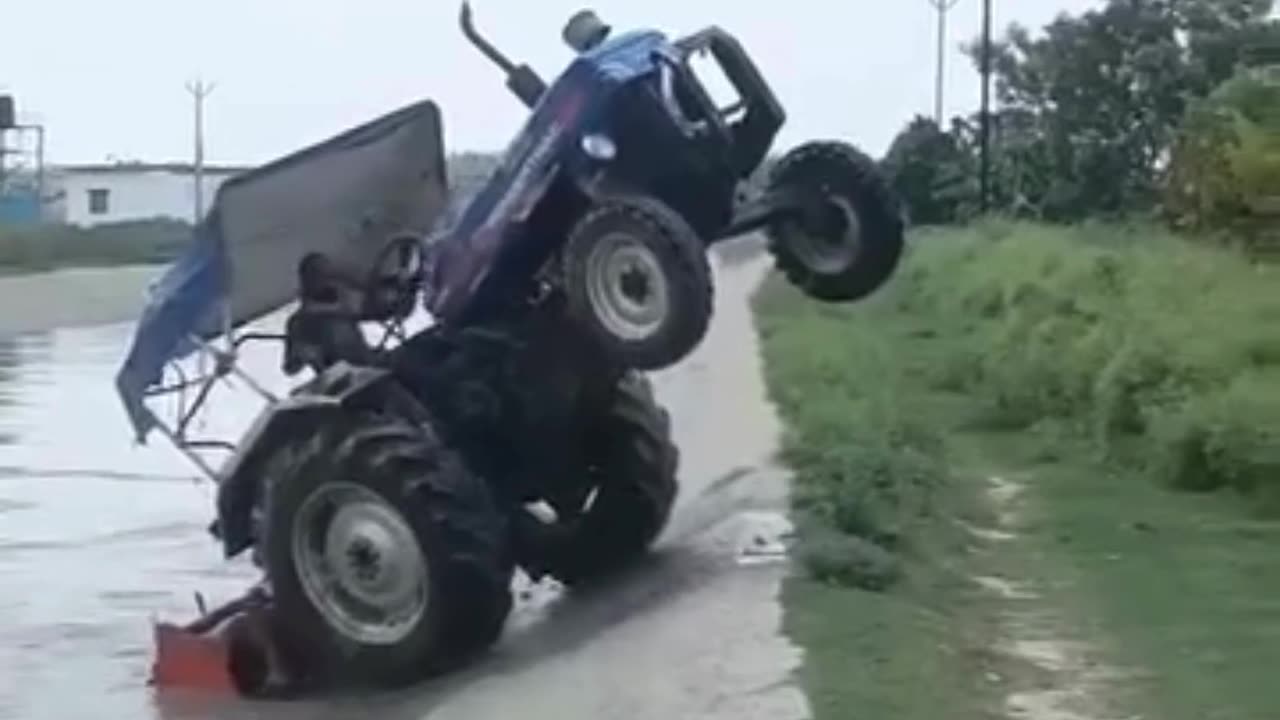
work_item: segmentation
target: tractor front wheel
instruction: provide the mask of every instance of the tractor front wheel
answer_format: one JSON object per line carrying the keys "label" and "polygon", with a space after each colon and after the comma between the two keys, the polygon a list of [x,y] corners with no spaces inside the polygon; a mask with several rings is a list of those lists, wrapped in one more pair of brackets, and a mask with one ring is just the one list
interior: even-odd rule
{"label": "tractor front wheel", "polygon": [[695,349],[707,331],[713,311],[713,281],[704,243],[681,215],[658,200],[637,196],[607,200],[586,214],[572,229],[564,251],[564,281],[570,311],[597,345],[625,366],[642,370],[654,370],[677,363]]}
{"label": "tractor front wheel", "polygon": [[769,191],[798,198],[804,211],[775,221],[767,230],[769,247],[778,268],[793,285],[816,298],[829,301],[856,301],[878,290],[895,272],[904,248],[904,228],[897,200],[873,160],[848,144],[837,142],[810,142],[791,151],[780,160],[770,175]]}

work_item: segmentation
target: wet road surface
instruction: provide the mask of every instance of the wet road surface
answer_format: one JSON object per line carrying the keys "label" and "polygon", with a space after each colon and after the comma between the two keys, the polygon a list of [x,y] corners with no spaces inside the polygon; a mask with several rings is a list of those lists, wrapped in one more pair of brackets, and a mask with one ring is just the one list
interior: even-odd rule
{"label": "wet road surface", "polygon": [[47,272],[5,276],[0,272],[0,338],[54,327],[81,327],[101,325],[135,317],[143,306],[146,287],[164,270],[160,265],[92,268],[70,268]]}
{"label": "wet road surface", "polygon": [[[210,519],[212,490],[160,437],[146,447],[134,447],[110,382],[130,336],[128,325],[56,331],[0,342],[0,720],[166,718],[469,718],[698,718],[799,720],[808,716],[805,699],[790,682],[799,654],[780,634],[779,586],[786,569],[775,551],[786,530],[784,476],[769,464],[777,438],[777,423],[764,398],[747,298],[764,273],[758,258],[717,264],[717,316],[704,346],[679,367],[654,375],[661,398],[672,409],[677,440],[682,450],[682,493],[671,526],[651,559],[609,585],[585,594],[566,594],[549,584],[518,583],[520,599],[504,637],[492,653],[469,669],[400,693],[288,703],[244,703],[153,691],[147,687],[150,617],[189,618],[196,589],[215,603],[240,591],[255,575],[246,563],[225,564],[204,529]],[[220,389],[204,422],[209,436],[234,437],[260,405],[241,387]],[[274,346],[251,347],[244,364],[275,387],[284,387]]]}

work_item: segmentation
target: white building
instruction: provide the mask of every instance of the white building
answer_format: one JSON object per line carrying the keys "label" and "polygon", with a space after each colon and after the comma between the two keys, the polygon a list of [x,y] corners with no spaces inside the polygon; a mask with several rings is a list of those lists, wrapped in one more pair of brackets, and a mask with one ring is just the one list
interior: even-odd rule
{"label": "white building", "polygon": [[[195,179],[191,164],[169,163],[159,164],[134,162],[128,163],[69,165],[50,168],[48,175],[51,219],[83,226],[130,220],[169,218],[192,221],[195,213]],[[227,179],[249,169],[244,167],[205,166],[203,180],[205,209],[211,205],[217,188]]]}

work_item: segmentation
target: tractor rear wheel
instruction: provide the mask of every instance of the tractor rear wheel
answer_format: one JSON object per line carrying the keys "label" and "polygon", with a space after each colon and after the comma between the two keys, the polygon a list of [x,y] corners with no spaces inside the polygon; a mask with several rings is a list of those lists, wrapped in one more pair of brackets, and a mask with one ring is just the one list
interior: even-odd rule
{"label": "tractor rear wheel", "polygon": [[643,370],[654,370],[678,363],[698,345],[708,329],[713,310],[713,280],[703,241],[681,215],[660,201],[642,196],[628,196],[604,201],[580,220],[571,231],[564,252],[564,281],[570,311],[598,346],[625,366]]}
{"label": "tractor rear wheel", "polygon": [[839,142],[810,142],[787,153],[774,168],[769,179],[769,191],[799,196],[809,208],[803,217],[791,217],[777,221],[766,230],[776,266],[791,283],[817,299],[832,301],[856,301],[876,291],[894,274],[904,249],[904,230],[898,202],[873,160],[852,146]]}
{"label": "tractor rear wheel", "polygon": [[679,450],[672,441],[670,415],[658,403],[647,377],[632,371],[620,379],[606,414],[595,424],[588,444],[588,475],[594,490],[587,500],[577,517],[570,521],[564,537],[543,563],[543,571],[570,585],[589,581],[622,568],[645,553],[667,524],[678,493]]}
{"label": "tractor rear wheel", "polygon": [[510,584],[513,567],[506,542],[506,526],[484,483],[474,475],[429,430],[396,418],[365,414],[331,424],[281,453],[269,469],[264,505],[263,556],[282,632],[308,664],[313,676],[324,683],[389,686],[402,685],[455,665],[497,640],[511,607]]}

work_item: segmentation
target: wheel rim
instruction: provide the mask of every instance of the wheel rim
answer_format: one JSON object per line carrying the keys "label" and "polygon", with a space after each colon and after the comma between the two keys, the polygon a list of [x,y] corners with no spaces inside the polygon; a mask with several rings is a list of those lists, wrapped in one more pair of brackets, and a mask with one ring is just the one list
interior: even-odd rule
{"label": "wheel rim", "polygon": [[813,271],[824,274],[838,274],[845,271],[856,261],[862,246],[862,226],[855,208],[847,200],[829,195],[823,203],[821,223],[826,228],[839,229],[834,232],[813,232],[808,223],[796,222],[790,226],[789,242],[797,258]]}
{"label": "wheel rim", "polygon": [[587,257],[585,282],[589,301],[595,314],[607,331],[624,340],[632,341],[645,339],[655,333],[666,319],[669,311],[668,283],[659,258],[650,248],[629,234],[613,233],[600,238]]}
{"label": "wheel rim", "polygon": [[351,639],[364,644],[387,645],[399,642],[411,633],[426,612],[429,584],[428,564],[414,533],[402,514],[372,490],[350,483],[328,483],[311,492],[298,511],[292,533],[292,558],[303,588],[314,607],[333,628]]}

